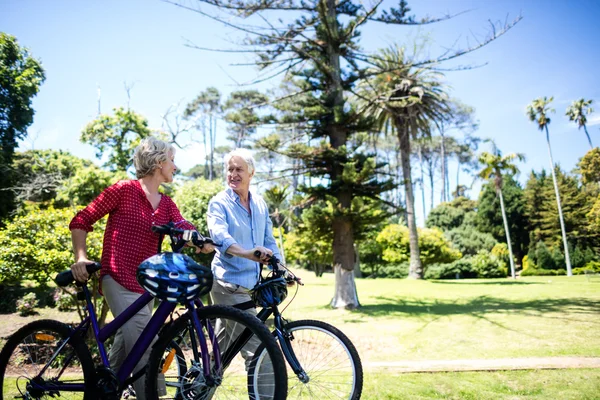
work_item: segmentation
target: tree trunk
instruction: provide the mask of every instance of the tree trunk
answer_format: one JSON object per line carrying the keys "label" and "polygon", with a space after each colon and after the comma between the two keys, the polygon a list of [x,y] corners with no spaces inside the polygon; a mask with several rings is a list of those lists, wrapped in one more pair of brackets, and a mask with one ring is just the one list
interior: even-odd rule
{"label": "tree trunk", "polygon": [[[330,305],[335,308],[345,308],[352,309],[360,306],[354,281],[354,242],[352,221],[350,215],[352,196],[351,189],[340,189],[336,194],[339,210],[334,217],[333,224],[333,261],[335,272],[335,289],[334,296]],[[331,145],[335,150],[347,144],[347,131],[342,120],[345,103],[341,78],[340,52],[338,43],[332,39],[327,44],[326,50],[329,57],[330,77],[330,87],[327,94],[327,102],[332,109],[332,120],[327,128]],[[338,33],[337,0],[326,0],[325,17],[332,36],[336,37]],[[343,165],[334,165],[332,171],[332,181],[342,179]]]}
{"label": "tree trunk", "polygon": [[335,287],[335,293],[330,305],[334,308],[339,308],[354,309],[361,306],[358,302],[358,296],[357,294],[353,270],[348,270],[341,267],[339,264],[334,265],[335,279],[336,282]]}
{"label": "tree trunk", "polygon": [[420,144],[418,148],[418,153],[420,166],[421,180],[420,185],[421,183],[421,195],[422,199],[423,215],[423,226],[425,226],[425,223],[427,218],[426,205],[424,187],[424,167],[422,157],[422,149]]}
{"label": "tree trunk", "polygon": [[410,160],[410,135],[406,126],[400,118],[396,118],[395,123],[399,138],[401,163],[404,181],[406,205],[407,221],[409,232],[410,261],[409,278],[418,279],[423,279],[423,268],[420,258],[420,254],[418,242],[418,234],[416,224],[416,219],[414,209],[414,200]]}
{"label": "tree trunk", "polygon": [[585,134],[586,134],[591,150],[592,149],[594,148],[590,137],[588,132],[587,129],[586,125],[584,124],[583,126]]}
{"label": "tree trunk", "polygon": [[360,278],[362,278],[362,272],[360,268],[360,255],[358,249],[358,247],[355,243],[354,248],[355,261],[354,264],[354,273],[355,277]]}
{"label": "tree trunk", "polygon": [[282,260],[281,261],[284,265],[286,264],[285,257],[284,245],[283,240],[283,231],[281,225],[278,226],[279,237],[280,251]]}
{"label": "tree trunk", "polygon": [[209,165],[209,180],[213,180],[215,178],[214,173],[214,154],[215,142],[216,136],[215,138],[216,126],[216,117],[213,124],[213,115],[211,112],[209,119],[209,139],[210,144]]}
{"label": "tree trunk", "polygon": [[433,165],[430,161],[428,170],[429,176],[431,193],[430,194],[430,210],[433,210],[434,206],[434,174]]}
{"label": "tree trunk", "polygon": [[545,128],[548,147],[551,164],[551,169],[557,203],[562,234],[565,256],[566,265],[567,269],[567,276],[572,276],[572,272],[567,240],[566,233],[562,211],[560,196],[558,185],[554,168],[554,164],[552,155],[548,129],[546,124]]}
{"label": "tree trunk", "polygon": [[[202,122],[203,143],[205,155],[205,166],[203,175],[204,179],[209,177],[209,153],[207,145],[207,141],[206,116],[204,116]],[[210,127],[209,129],[209,135],[210,133]]]}
{"label": "tree trunk", "polygon": [[509,227],[506,214],[505,209],[501,187],[497,187],[497,192],[500,199],[501,209],[504,225],[508,248],[509,252],[511,272],[512,279],[516,279],[514,260],[512,249]]}
{"label": "tree trunk", "polygon": [[441,140],[441,169],[442,183],[441,202],[446,202],[446,166],[445,143],[445,139],[444,134],[442,129],[440,130]]}
{"label": "tree trunk", "polygon": [[459,158],[457,167],[456,184],[456,197],[459,197],[459,179],[460,169],[461,163]]}

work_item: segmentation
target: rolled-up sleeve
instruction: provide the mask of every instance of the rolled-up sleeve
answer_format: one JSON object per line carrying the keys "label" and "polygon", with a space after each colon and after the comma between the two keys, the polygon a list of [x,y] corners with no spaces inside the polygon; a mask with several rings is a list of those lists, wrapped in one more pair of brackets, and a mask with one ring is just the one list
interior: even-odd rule
{"label": "rolled-up sleeve", "polygon": [[88,232],[93,231],[93,224],[103,217],[108,214],[118,206],[120,199],[119,193],[122,187],[121,181],[107,188],[85,208],[79,211],[71,221],[69,225],[69,230],[79,229]]}
{"label": "rolled-up sleeve", "polygon": [[207,224],[211,237],[216,243],[221,244],[219,251],[223,257],[232,258],[233,256],[227,253],[228,248],[232,245],[237,243],[235,239],[230,235],[226,216],[226,212],[223,206],[212,199],[209,203],[207,215]]}

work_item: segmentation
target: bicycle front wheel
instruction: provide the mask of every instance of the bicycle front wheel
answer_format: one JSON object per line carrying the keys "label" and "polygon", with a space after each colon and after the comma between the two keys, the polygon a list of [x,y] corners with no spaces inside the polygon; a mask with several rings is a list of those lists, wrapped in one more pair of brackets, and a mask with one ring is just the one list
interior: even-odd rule
{"label": "bicycle front wheel", "polygon": [[[330,398],[355,400],[360,399],[363,382],[363,374],[361,361],[356,349],[348,337],[338,329],[331,325],[324,322],[312,320],[301,320],[292,322],[286,324],[284,329],[289,335],[282,346],[292,351],[305,374],[296,375],[289,365],[288,359],[288,398],[293,399],[326,399]],[[256,368],[260,368],[260,350],[252,364],[257,364]]]}
{"label": "bicycle front wheel", "polygon": [[11,336],[0,353],[0,399],[10,399],[14,398],[35,399],[55,398],[59,396],[66,399],[89,399],[94,398],[94,368],[92,359],[89,351],[80,337],[73,334],[73,330],[61,322],[50,320],[41,320],[27,324]]}
{"label": "bicycle front wheel", "polygon": [[[287,376],[285,362],[275,339],[263,323],[252,315],[227,306],[210,306],[197,309],[197,314],[203,326],[203,338],[207,344],[209,354],[203,358],[196,333],[192,326],[189,314],[184,315],[178,319],[159,337],[150,356],[146,380],[147,398],[152,399],[262,399],[285,399],[287,391]],[[250,364],[260,346],[264,368],[260,375],[253,378],[259,383],[252,386],[248,385],[248,376],[255,373],[249,370]],[[212,338],[219,344],[221,366],[217,369]],[[210,376],[205,376],[203,359],[209,359]],[[215,334],[211,335],[211,326]]]}

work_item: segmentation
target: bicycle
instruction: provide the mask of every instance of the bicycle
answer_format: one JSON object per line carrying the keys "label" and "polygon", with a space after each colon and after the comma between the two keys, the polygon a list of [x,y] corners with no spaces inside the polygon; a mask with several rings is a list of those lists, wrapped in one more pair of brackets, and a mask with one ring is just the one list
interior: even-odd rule
{"label": "bicycle", "polygon": [[[274,327],[273,334],[278,340],[289,368],[288,375],[288,398],[311,399],[337,398],[359,400],[362,392],[363,376],[361,360],[355,347],[347,336],[338,329],[325,322],[313,320],[302,320],[287,322],[277,307],[286,297],[288,283],[302,284],[300,280],[285,268],[276,257],[271,256],[269,263],[272,269],[271,275],[265,278],[260,273],[260,280],[252,291],[255,304],[263,309],[256,315],[264,323],[272,314],[274,318]],[[255,354],[250,367],[255,371],[260,371],[266,348],[259,348]],[[251,381],[255,376],[249,373],[249,385],[254,385]]]}
{"label": "bicycle", "polygon": [[[135,314],[153,300],[154,296],[147,291],[127,309],[104,327],[99,328],[89,289],[86,284],[77,284],[82,289],[78,297],[86,302],[87,316],[76,328],[55,320],[39,320],[24,326],[11,336],[0,353],[0,398],[37,399],[60,396],[68,398],[99,399],[119,399],[123,390],[145,374],[147,398],[154,400],[160,398],[193,399],[226,398],[262,398],[285,399],[287,391],[287,375],[284,360],[275,340],[267,328],[253,316],[228,306],[204,306],[198,297],[209,292],[212,282],[212,275],[209,269],[204,269],[204,276],[192,276],[189,270],[182,270],[194,284],[189,286],[189,298],[170,299],[156,292],[155,296],[163,300],[118,371],[111,370],[104,343]],[[261,354],[267,349],[267,365],[264,380],[269,386],[248,386],[244,363],[238,355],[246,346],[251,336],[261,341]],[[91,327],[102,364],[95,366],[85,339]],[[215,333],[215,325],[233,326],[238,334],[223,342]],[[157,334],[158,338],[152,349],[147,366],[131,376],[132,372]],[[57,275],[55,280],[58,286],[66,286],[74,281],[71,271],[67,270]],[[173,235],[190,233],[168,226],[154,227],[154,232]],[[173,367],[178,371],[178,380],[165,381],[166,391],[159,383]],[[188,237],[197,247],[211,242],[210,238],[205,238],[197,234]],[[187,311],[176,319],[171,318],[178,304],[184,304]],[[100,263],[93,263],[87,266],[89,276],[100,269]],[[183,258],[187,257],[176,253],[162,253],[156,256]],[[190,346],[182,346],[182,339],[189,340]],[[252,371],[254,382],[256,373]]]}
{"label": "bicycle", "polygon": [[[296,283],[302,285],[301,281],[288,271],[276,257],[272,256],[269,261],[272,271],[271,276],[263,277],[261,272],[259,281],[251,291],[254,300],[233,306],[243,311],[256,306],[263,308],[257,314],[258,319],[265,323],[273,314],[275,327],[272,333],[279,343],[288,366],[288,397],[309,399],[340,398],[359,400],[362,392],[363,376],[361,360],[355,347],[347,336],[335,327],[322,321],[304,320],[289,322],[284,319],[278,307],[286,297],[288,283]],[[262,368],[271,368],[266,358],[265,347],[258,347],[248,366],[247,383],[252,392],[263,374]],[[188,335],[185,327],[181,327],[178,334],[181,338],[165,345],[163,358],[175,353],[178,357],[185,357],[184,352],[180,350],[181,343]],[[183,359],[180,363],[174,365],[168,376],[176,382],[183,373],[179,364],[186,365]],[[184,239],[175,240],[171,235],[171,245],[174,252],[178,251],[186,244]],[[255,256],[261,257],[258,251]]]}

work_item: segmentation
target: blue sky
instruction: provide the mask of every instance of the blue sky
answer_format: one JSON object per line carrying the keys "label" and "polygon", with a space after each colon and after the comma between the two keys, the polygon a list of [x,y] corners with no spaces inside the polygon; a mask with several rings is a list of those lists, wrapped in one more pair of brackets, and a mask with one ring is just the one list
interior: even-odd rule
{"label": "blue sky", "polygon": [[[82,127],[96,116],[98,88],[101,87],[101,107],[103,112],[128,104],[124,84],[132,85],[130,107],[149,119],[151,127],[160,128],[162,115],[171,105],[188,102],[200,91],[211,85],[226,93],[236,89],[235,82],[250,81],[257,73],[250,67],[234,67],[229,64],[252,61],[245,56],[198,51],[184,46],[186,39],[203,46],[231,48],[237,34],[202,16],[160,1],[148,0],[109,1],[23,0],[0,0],[0,30],[16,36],[45,67],[47,79],[33,103],[36,113],[29,137],[20,148],[51,148],[68,150],[81,157],[94,158],[94,150],[78,141]],[[521,182],[532,169],[548,168],[549,162],[544,136],[525,116],[525,107],[533,98],[553,95],[556,112],[552,119],[550,130],[555,161],[570,171],[589,147],[583,133],[564,117],[564,110],[572,100],[583,97],[594,100],[598,111],[590,117],[589,130],[593,143],[600,144],[600,90],[598,42],[600,38],[600,2],[593,0],[426,0],[412,0],[409,5],[417,16],[470,11],[451,20],[419,28],[420,32],[430,34],[436,48],[472,43],[486,34],[489,20],[511,20],[520,14],[524,19],[497,41],[460,60],[460,64],[487,65],[473,70],[447,73],[446,78],[453,96],[474,107],[481,124],[477,136],[493,138],[502,151],[526,153],[527,161],[521,165]],[[374,51],[395,41],[402,43],[415,36],[417,29],[372,23],[363,33],[362,47]],[[202,151],[196,144],[178,152],[176,162],[185,171],[201,160]],[[184,0],[186,4],[196,4],[191,0]]]}

